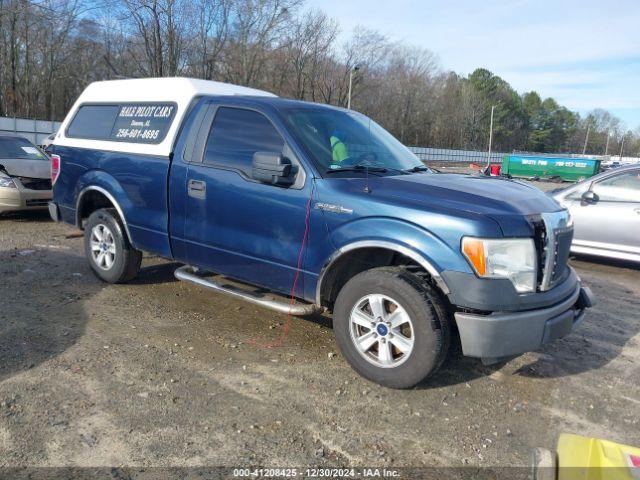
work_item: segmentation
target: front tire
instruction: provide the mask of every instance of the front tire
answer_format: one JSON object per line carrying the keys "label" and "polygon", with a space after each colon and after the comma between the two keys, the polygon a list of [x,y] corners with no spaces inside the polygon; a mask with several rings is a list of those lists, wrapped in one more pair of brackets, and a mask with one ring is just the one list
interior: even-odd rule
{"label": "front tire", "polygon": [[383,267],[368,270],[357,275],[348,281],[339,293],[334,308],[334,331],[338,345],[344,357],[360,375],[379,384],[392,388],[410,388],[424,380],[438,369],[446,357],[450,342],[450,326],[447,310],[439,292],[422,278],[402,267]]}
{"label": "front tire", "polygon": [[98,209],[90,215],[85,225],[84,235],[85,251],[89,264],[94,273],[102,280],[109,283],[124,283],[136,277],[140,268],[142,253],[134,248],[124,232],[123,226],[115,210],[109,209]]}

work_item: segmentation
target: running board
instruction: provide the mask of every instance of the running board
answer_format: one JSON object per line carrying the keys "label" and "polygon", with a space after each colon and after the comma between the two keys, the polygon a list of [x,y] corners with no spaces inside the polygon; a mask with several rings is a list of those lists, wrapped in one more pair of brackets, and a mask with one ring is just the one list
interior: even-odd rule
{"label": "running board", "polygon": [[300,316],[308,315],[323,311],[317,305],[304,303],[305,304],[296,303],[292,304],[288,301],[280,301],[273,298],[264,297],[257,293],[243,290],[239,288],[229,285],[223,285],[211,279],[205,278],[197,274],[192,267],[185,265],[177,269],[174,273],[175,277],[182,281],[188,281],[215,291],[228,294],[242,299],[254,304],[282,313]]}

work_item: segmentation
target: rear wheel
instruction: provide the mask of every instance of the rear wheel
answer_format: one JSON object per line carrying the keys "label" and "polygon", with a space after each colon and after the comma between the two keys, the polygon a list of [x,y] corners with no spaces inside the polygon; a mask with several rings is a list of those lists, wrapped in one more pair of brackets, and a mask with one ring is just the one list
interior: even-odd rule
{"label": "rear wheel", "polygon": [[447,310],[438,292],[422,278],[401,267],[384,267],[365,271],[353,277],[341,290],[336,301],[334,311],[334,330],[338,344],[345,358],[357,372],[366,378],[392,388],[408,388],[416,385],[438,369],[446,357],[450,342],[449,321]]}
{"label": "rear wheel", "polygon": [[85,224],[85,252],[91,268],[98,277],[107,283],[121,283],[134,279],[140,268],[142,253],[134,248],[129,242],[117,213],[111,209],[99,209],[92,213]]}

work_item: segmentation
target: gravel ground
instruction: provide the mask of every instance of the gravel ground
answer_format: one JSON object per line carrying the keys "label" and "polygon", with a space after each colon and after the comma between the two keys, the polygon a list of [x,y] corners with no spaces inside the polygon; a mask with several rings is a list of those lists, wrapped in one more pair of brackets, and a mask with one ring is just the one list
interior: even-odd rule
{"label": "gravel ground", "polygon": [[600,301],[575,333],[538,351],[490,368],[453,352],[441,372],[420,388],[402,392],[382,388],[357,376],[337,353],[329,317],[294,318],[283,346],[267,349],[259,345],[275,341],[282,334],[287,317],[173,279],[176,264],[154,257],[145,257],[140,277],[128,285],[106,285],[95,278],[84,260],[82,242],[70,227],[50,222],[45,212],[0,217],[0,466],[235,466],[258,465],[274,467],[299,466],[527,466],[532,446],[553,447],[560,432],[575,432],[640,446],[640,286],[638,269],[619,264],[572,258],[572,264]]}

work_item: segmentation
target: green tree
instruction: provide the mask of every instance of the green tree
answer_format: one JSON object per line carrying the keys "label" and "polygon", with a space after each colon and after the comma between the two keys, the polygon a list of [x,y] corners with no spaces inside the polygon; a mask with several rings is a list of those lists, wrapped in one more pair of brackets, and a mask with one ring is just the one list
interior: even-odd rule
{"label": "green tree", "polygon": [[556,152],[561,150],[572,130],[576,128],[578,121],[577,115],[559,105],[553,98],[548,98],[543,101],[537,93],[532,91],[525,94],[522,99],[523,108],[527,117],[527,127],[528,133],[525,148],[530,151],[539,152]]}
{"label": "green tree", "polygon": [[[518,94],[505,80],[485,69],[476,69],[467,79],[468,83],[479,95],[484,105],[485,114],[482,119],[481,129],[485,132],[489,131],[489,126],[491,106],[495,106],[494,115],[494,148],[508,151],[522,146],[526,138],[527,117],[523,108],[522,101]],[[477,146],[484,148],[485,144]]]}

